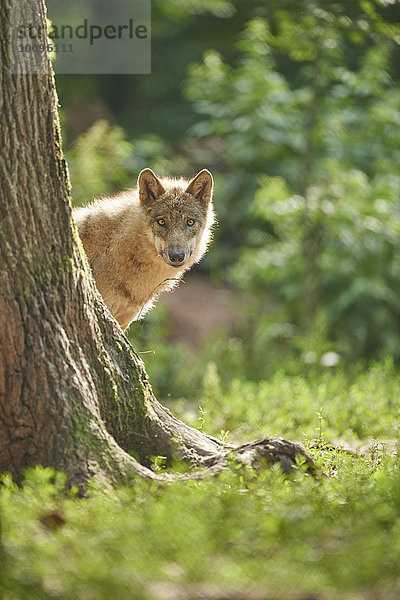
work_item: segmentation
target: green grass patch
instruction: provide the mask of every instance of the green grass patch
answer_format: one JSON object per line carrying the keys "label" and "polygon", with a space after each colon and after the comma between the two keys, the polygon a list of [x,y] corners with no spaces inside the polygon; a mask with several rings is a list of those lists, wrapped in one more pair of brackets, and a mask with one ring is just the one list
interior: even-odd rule
{"label": "green grass patch", "polygon": [[342,370],[309,375],[288,375],[284,373],[277,373],[268,380],[256,382],[233,378],[224,391],[215,363],[209,363],[205,373],[196,404],[185,399],[178,400],[170,404],[176,415],[197,427],[201,423],[202,430],[217,436],[223,435],[237,442],[264,436],[284,436],[306,443],[309,439],[324,437],[325,441],[384,440],[398,440],[399,430],[400,402],[400,375],[390,360],[383,363],[372,364],[367,370],[349,374]]}
{"label": "green grass patch", "polygon": [[[326,475],[315,479],[300,470],[286,477],[277,468],[256,473],[246,468],[232,468],[217,478],[197,482],[179,482],[162,486],[139,481],[132,488],[104,489],[96,482],[89,486],[87,499],[78,498],[75,490],[66,491],[64,476],[39,467],[27,472],[23,486],[18,487],[4,474],[0,488],[1,534],[0,561],[0,590],[5,600],[113,600],[162,600],[154,586],[164,583],[182,589],[191,584],[211,584],[232,590],[264,589],[280,600],[312,592],[327,600],[388,599],[400,597],[400,473],[397,456],[376,446],[365,456],[314,448],[334,438],[397,439],[399,379],[392,364],[375,365],[350,380],[343,373],[323,374],[312,378],[280,376],[259,383],[233,380],[227,392],[222,391],[216,368],[210,365],[201,388],[202,420],[195,409],[192,419],[203,430],[243,441],[271,433],[305,441]],[[44,524],[54,510],[62,517],[60,525]]]}

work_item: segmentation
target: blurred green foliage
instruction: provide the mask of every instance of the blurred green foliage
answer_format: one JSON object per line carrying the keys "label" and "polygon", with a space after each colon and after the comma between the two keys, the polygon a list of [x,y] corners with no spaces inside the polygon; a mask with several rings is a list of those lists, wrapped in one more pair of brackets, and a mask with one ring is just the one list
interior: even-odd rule
{"label": "blurred green foliage", "polygon": [[[110,80],[95,78],[72,86],[66,77],[59,78],[60,95],[69,101],[101,95],[125,129],[99,121],[75,141],[68,153],[72,173],[74,201],[78,203],[95,194],[112,193],[135,184],[138,172],[148,165],[161,174],[190,176],[206,165],[216,176],[215,206],[220,224],[213,247],[199,268],[209,268],[214,279],[226,279],[243,292],[242,305],[248,316],[246,324],[211,341],[204,351],[214,357],[213,347],[223,347],[217,367],[224,374],[237,363],[247,377],[263,378],[285,361],[290,371],[317,363],[325,352],[334,352],[347,363],[389,355],[400,358],[399,250],[400,128],[399,50],[400,32],[395,3],[382,0],[358,0],[354,2],[279,0],[269,2],[236,0],[181,2],[172,0],[153,3],[153,75]],[[179,377],[167,352],[155,345],[166,375]],[[199,360],[197,382],[207,362]],[[176,346],[175,355],[184,356],[188,349]]]}
{"label": "blurred green foliage", "polygon": [[400,248],[400,176],[393,174],[377,175],[373,180],[360,170],[343,171],[336,163],[331,168],[325,180],[321,178],[318,184],[309,188],[307,208],[302,197],[293,193],[282,178],[265,176],[259,180],[260,187],[256,194],[252,208],[260,221],[272,224],[274,232],[266,243],[256,248],[243,248],[239,261],[231,267],[231,276],[239,285],[248,290],[262,303],[265,289],[275,298],[277,308],[263,320],[264,346],[268,345],[277,332],[277,316],[282,323],[282,335],[290,339],[298,335],[298,328],[299,314],[301,306],[304,263],[303,247],[304,241],[304,214],[307,209],[307,217],[318,232],[318,253],[313,259],[318,263],[319,289],[319,305],[314,324],[315,328],[322,327],[332,346],[349,359],[374,357],[384,352],[399,357],[400,284],[400,264],[398,260]]}
{"label": "blurred green foliage", "polygon": [[[384,439],[397,440],[399,432],[399,412],[398,389],[400,378],[393,364],[389,360],[384,363],[373,364],[366,370],[355,370],[351,375],[342,368],[324,370],[311,376],[288,375],[278,371],[272,377],[260,382],[252,382],[236,376],[228,382],[223,382],[218,373],[215,363],[209,363],[202,382],[199,404],[205,413],[204,430],[219,438],[221,430],[229,432],[229,440],[237,442],[257,436],[282,436],[308,443],[307,440],[315,440],[317,421],[316,414],[320,414],[323,420],[323,429],[326,440],[351,440]],[[193,419],[189,420],[187,403],[176,402],[174,412],[180,414],[195,426]]]}
{"label": "blurred green foliage", "polygon": [[302,440],[304,435],[313,437],[316,411],[321,410],[325,420],[326,433],[329,439],[364,439],[370,437],[381,439],[397,439],[399,426],[400,406],[398,399],[399,376],[391,358],[368,367],[341,360],[339,354],[331,349],[331,344],[324,339],[307,340],[294,356],[290,356],[287,349],[279,351],[276,334],[282,335],[282,325],[276,326],[277,332],[262,328],[252,348],[243,338],[222,332],[209,339],[201,354],[181,343],[165,343],[168,333],[168,320],[164,311],[157,307],[149,316],[150,321],[146,327],[134,322],[128,333],[133,345],[145,363],[156,396],[173,411],[174,415],[194,427],[198,426],[199,408],[205,411],[203,431],[219,437],[222,430],[232,432],[228,435],[237,443],[255,436],[279,435]]}
{"label": "blurred green foliage", "polygon": [[237,187],[221,186],[220,200],[226,207],[224,226],[230,231],[230,241],[239,257],[228,271],[233,281],[258,300],[258,311],[262,312],[267,294],[277,308],[256,324],[254,344],[264,337],[264,349],[272,343],[280,321],[282,335],[288,338],[292,347],[304,345],[304,336],[312,339],[322,331],[346,360],[388,353],[399,356],[399,276],[397,255],[400,249],[398,201],[400,180],[398,174],[400,155],[400,85],[392,79],[400,29],[387,23],[380,17],[375,3],[359,3],[358,12],[349,17],[347,5],[312,2],[302,3],[269,3],[268,16],[249,21],[238,44],[239,55],[233,67],[214,51],[207,52],[202,63],[191,67],[187,93],[197,111],[207,117],[190,130],[200,139],[216,135],[223,149],[218,158],[243,184]]}
{"label": "blurred green foliage", "polygon": [[133,150],[132,144],[126,140],[123,129],[104,120],[98,120],[88,131],[80,135],[67,156],[70,167],[70,172],[73,185],[73,196],[74,204],[78,205],[95,196],[100,196],[123,190],[130,185],[128,165],[128,161],[132,154]]}

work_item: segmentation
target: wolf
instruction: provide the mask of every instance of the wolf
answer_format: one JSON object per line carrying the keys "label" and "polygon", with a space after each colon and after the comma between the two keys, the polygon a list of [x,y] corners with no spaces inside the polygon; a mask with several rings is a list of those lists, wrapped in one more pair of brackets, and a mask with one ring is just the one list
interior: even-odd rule
{"label": "wolf", "polygon": [[136,187],[113,197],[100,198],[85,206],[74,209],[73,214],[97,287],[105,302],[123,330],[127,329],[131,322],[142,318],[153,305],[160,294],[170,290],[178,284],[184,273],[202,258],[209,245],[215,216],[212,203],[213,189],[213,177],[207,169],[203,169],[190,181],[184,179],[158,178],[150,168],[140,171]]}

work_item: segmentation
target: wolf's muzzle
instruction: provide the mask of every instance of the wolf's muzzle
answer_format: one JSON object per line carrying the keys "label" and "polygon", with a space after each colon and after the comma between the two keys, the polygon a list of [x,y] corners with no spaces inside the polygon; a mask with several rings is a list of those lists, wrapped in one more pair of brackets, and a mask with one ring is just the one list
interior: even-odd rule
{"label": "wolf's muzzle", "polygon": [[182,265],[185,261],[185,251],[179,248],[172,248],[168,250],[168,257],[170,261],[170,263],[174,266],[178,266]]}

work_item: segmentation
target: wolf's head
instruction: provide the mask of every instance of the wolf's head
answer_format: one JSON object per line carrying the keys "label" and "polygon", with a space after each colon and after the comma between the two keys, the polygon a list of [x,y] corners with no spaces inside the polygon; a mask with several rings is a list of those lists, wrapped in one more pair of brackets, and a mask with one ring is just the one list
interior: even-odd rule
{"label": "wolf's head", "polygon": [[139,175],[138,182],[139,198],[147,218],[149,235],[154,243],[157,251],[167,264],[176,268],[185,266],[188,262],[192,264],[200,259],[206,248],[209,237],[209,229],[213,221],[212,199],[213,181],[211,173],[205,169],[198,173],[192,181],[167,179],[159,180],[151,169],[145,169]]}

